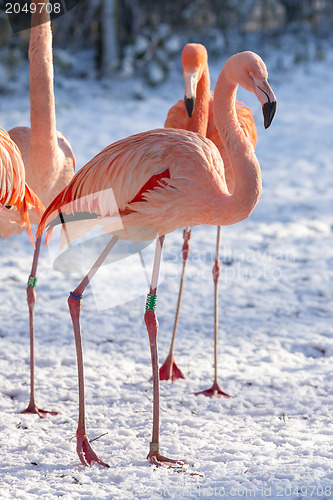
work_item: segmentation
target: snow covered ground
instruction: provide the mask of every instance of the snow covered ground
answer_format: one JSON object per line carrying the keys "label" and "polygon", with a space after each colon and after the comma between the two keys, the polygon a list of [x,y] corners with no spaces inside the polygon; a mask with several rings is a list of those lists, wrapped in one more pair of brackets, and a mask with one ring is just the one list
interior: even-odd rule
{"label": "snow covered ground", "polygon": [[[110,469],[81,467],[75,449],[78,402],[75,351],[71,324],[66,299],[81,275],[54,271],[48,250],[44,248],[40,262],[36,312],[37,403],[43,408],[59,411],[58,416],[44,419],[19,413],[27,406],[29,390],[28,327],[25,286],[33,254],[26,234],[0,242],[1,296],[0,353],[0,499],[44,499],[212,498],[326,499],[332,497],[333,481],[332,452],[332,413],[333,393],[332,370],[333,340],[332,284],[333,276],[333,207],[331,79],[333,54],[324,61],[283,71],[270,70],[270,82],[278,99],[278,111],[270,128],[264,131],[259,102],[243,91],[239,98],[253,108],[258,129],[257,153],[263,172],[263,196],[251,217],[246,221],[223,229],[221,252],[223,261],[220,291],[220,383],[232,399],[209,399],[192,393],[211,386],[213,375],[213,288],[211,276],[216,232],[215,227],[194,227],[176,349],[176,361],[186,374],[186,380],[161,384],[161,448],[168,457],[187,459],[187,466],[171,469],[157,468],[146,461],[151,432],[152,389],[149,345],[143,319],[145,288],[133,301],[109,308],[120,293],[122,272],[117,274],[117,263],[105,266],[95,285],[84,295],[82,321],[86,376],[87,427],[96,452],[111,465]],[[132,83],[119,80],[106,87],[93,82],[63,81],[57,89],[57,126],[71,141],[79,168],[103,147],[117,139],[140,131],[162,126],[169,107],[183,95],[182,76],[175,71],[160,89],[135,88],[135,99]],[[180,257],[182,230],[167,236],[164,255],[164,278],[160,283],[158,304],[160,361],[166,357],[171,336],[181,264]],[[6,129],[30,123],[27,92],[2,97],[0,101],[1,123]],[[211,68],[213,84],[224,59]],[[151,259],[154,250],[152,245],[143,252]],[[105,303],[96,305],[99,295]]]}

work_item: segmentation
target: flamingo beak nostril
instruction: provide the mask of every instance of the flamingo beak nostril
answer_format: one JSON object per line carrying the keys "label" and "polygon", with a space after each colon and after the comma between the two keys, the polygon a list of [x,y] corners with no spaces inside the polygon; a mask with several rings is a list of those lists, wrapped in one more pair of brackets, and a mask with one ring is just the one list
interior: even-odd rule
{"label": "flamingo beak nostril", "polygon": [[264,126],[266,130],[270,125],[272,121],[276,111],[276,107],[277,103],[276,101],[270,101],[265,103],[264,103],[262,107],[264,119]]}
{"label": "flamingo beak nostril", "polygon": [[195,97],[187,98],[185,95],[184,99],[185,107],[188,115],[191,119],[194,110],[195,104]]}

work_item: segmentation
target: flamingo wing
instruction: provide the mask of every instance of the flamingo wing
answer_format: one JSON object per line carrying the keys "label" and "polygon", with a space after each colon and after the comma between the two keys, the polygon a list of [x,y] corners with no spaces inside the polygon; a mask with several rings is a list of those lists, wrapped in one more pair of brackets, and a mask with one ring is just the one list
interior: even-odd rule
{"label": "flamingo wing", "polygon": [[68,140],[61,132],[57,131],[57,139],[59,148],[61,149],[64,155],[64,161],[69,163],[69,165],[73,167],[73,170],[75,170],[75,159],[72,147]]}
{"label": "flamingo wing", "polygon": [[164,126],[164,128],[186,129],[188,118],[183,99],[178,101],[175,105],[171,107],[168,113]]}
{"label": "flamingo wing", "polygon": [[8,134],[4,129],[0,127],[0,146],[1,150],[0,161],[0,203],[4,206],[11,206],[15,205],[19,209],[23,202],[25,190],[25,172],[21,156],[17,146],[10,138]]}
{"label": "flamingo wing", "polygon": [[[69,185],[54,199],[47,209],[42,219],[41,224],[52,218],[52,213],[57,214],[60,210],[64,213],[70,214],[79,213],[88,213],[103,217],[112,216],[119,212],[125,211],[128,205],[132,200],[137,201],[137,197],[145,184],[155,175],[165,170],[160,163],[163,150],[158,141],[150,142],[150,148],[146,147],[148,139],[152,137],[152,133],[135,135],[112,144],[104,149],[76,173]],[[116,205],[110,202],[110,188],[116,201]]]}
{"label": "flamingo wing", "polygon": [[26,226],[29,236],[33,242],[30,223],[27,208],[34,208],[39,218],[44,210],[44,206],[36,195],[28,186],[25,182],[25,170],[21,154],[18,147],[5,130],[0,127],[0,206],[8,208],[14,208],[13,217],[13,221],[22,226]]}
{"label": "flamingo wing", "polygon": [[255,149],[257,140],[257,132],[255,122],[253,116],[253,112],[246,106],[240,102],[236,102],[236,111],[238,120],[246,136],[252,144]]}

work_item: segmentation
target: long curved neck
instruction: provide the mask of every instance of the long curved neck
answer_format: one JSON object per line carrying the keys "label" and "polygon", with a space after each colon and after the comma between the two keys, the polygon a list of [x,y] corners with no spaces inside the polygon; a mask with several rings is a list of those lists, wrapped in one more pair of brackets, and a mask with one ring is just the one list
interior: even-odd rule
{"label": "long curved neck", "polygon": [[225,66],[220,75],[217,82],[214,93],[214,120],[219,133],[227,153],[234,176],[234,188],[226,203],[226,208],[228,225],[246,219],[252,212],[260,197],[262,189],[261,173],[260,166],[256,157],[252,144],[246,137],[238,121],[236,111],[236,94],[238,86],[237,82],[231,79],[228,75],[227,67]]}
{"label": "long curved neck", "polygon": [[58,150],[56,130],[55,102],[54,98],[53,76],[52,44],[52,35],[49,16],[46,12],[46,6],[49,0],[44,0],[45,8],[40,12],[42,2],[37,3],[37,10],[32,16],[32,21],[31,36],[29,48],[30,72],[29,70],[30,86],[30,97],[31,141],[30,148],[31,162],[33,162],[34,169],[39,170],[41,174],[49,174],[57,159]]}
{"label": "long curved neck", "polygon": [[194,111],[192,117],[188,119],[186,128],[187,130],[199,133],[206,137],[207,131],[209,112],[210,90],[210,79],[208,66],[206,66],[198,83],[197,90],[196,101]]}

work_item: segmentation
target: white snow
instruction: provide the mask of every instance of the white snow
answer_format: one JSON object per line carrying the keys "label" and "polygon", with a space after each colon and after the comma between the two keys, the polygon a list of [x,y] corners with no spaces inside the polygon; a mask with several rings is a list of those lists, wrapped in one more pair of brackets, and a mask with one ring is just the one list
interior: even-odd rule
{"label": "white snow", "polygon": [[[43,408],[59,411],[58,416],[44,418],[19,414],[28,404],[29,385],[28,316],[25,291],[33,253],[26,234],[0,242],[1,296],[0,353],[0,481],[1,499],[48,499],[211,498],[259,498],[322,499],[331,497],[333,485],[332,450],[332,413],[333,393],[332,370],[333,342],[332,285],[333,271],[333,206],[331,81],[332,55],[326,60],[279,72],[277,65],[270,71],[270,81],[278,100],[277,113],[269,130],[264,130],[259,102],[243,91],[239,98],[254,109],[258,132],[257,154],[262,168],[263,195],[250,219],[222,230],[222,274],[220,282],[220,329],[219,370],[221,387],[234,397],[227,399],[209,399],[192,393],[210,387],[213,377],[213,287],[211,275],[216,233],[215,227],[194,227],[175,356],[187,379],[173,383],[161,383],[161,448],[168,457],[187,459],[187,466],[171,469],[151,467],[146,459],[151,435],[152,413],[152,392],[149,344],[143,318],[146,289],[130,302],[111,308],[127,270],[117,274],[117,262],[104,267],[97,284],[87,291],[83,301],[82,324],[85,364],[88,437],[101,437],[91,445],[111,468],[83,468],[76,454],[75,435],[78,411],[77,374],[72,328],[67,306],[68,291],[74,289],[81,275],[54,271],[48,250],[43,248],[38,274],[36,314],[36,381],[37,403]],[[162,126],[169,107],[184,94],[181,73],[174,72],[162,87],[155,89],[142,88],[140,101],[132,96],[136,82],[117,79],[108,86],[89,81],[62,80],[57,90],[57,126],[71,141],[79,168],[107,144],[136,132]],[[182,230],[166,237],[164,256],[164,278],[160,281],[158,306],[160,362],[167,356],[172,329],[181,265]],[[1,124],[7,129],[17,125],[29,125],[29,99],[26,92],[0,98]],[[213,83],[223,63],[223,59],[212,67]],[[150,260],[155,246],[151,245],[143,252]],[[110,279],[106,269],[113,268],[114,278]],[[99,294],[105,305],[95,305]]]}

